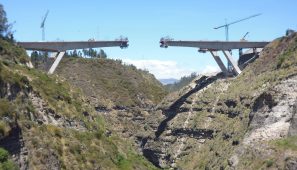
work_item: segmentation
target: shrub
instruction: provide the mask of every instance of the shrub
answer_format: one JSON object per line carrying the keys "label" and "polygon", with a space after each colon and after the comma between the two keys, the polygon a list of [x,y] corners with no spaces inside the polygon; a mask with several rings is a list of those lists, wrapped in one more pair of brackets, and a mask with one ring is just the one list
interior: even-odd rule
{"label": "shrub", "polygon": [[274,163],[274,161],[270,159],[268,160],[266,160],[266,167],[271,167]]}
{"label": "shrub", "polygon": [[9,153],[7,152],[9,151],[4,150],[6,149],[0,148],[0,162],[2,163],[8,160]]}
{"label": "shrub", "polygon": [[9,125],[3,121],[0,121],[0,134],[1,136],[0,137],[7,136],[9,133],[11,129]]}
{"label": "shrub", "polygon": [[1,117],[6,116],[11,116],[11,114],[13,111],[13,109],[11,105],[7,99],[0,99],[0,115]]}
{"label": "shrub", "polygon": [[7,161],[3,163],[2,163],[0,167],[0,169],[7,170],[18,170],[18,167],[11,161]]}

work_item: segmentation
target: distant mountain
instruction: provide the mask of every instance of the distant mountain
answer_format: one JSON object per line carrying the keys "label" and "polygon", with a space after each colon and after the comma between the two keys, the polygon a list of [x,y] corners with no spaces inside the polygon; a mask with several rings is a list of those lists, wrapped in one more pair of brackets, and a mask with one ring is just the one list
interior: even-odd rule
{"label": "distant mountain", "polygon": [[187,85],[194,80],[197,76],[197,74],[196,73],[192,73],[191,75],[181,77],[181,79],[173,83],[167,84],[165,86],[166,89],[170,92],[178,91],[179,90]]}
{"label": "distant mountain", "polygon": [[166,79],[157,79],[164,85],[173,84],[179,81],[178,79],[170,78]]}

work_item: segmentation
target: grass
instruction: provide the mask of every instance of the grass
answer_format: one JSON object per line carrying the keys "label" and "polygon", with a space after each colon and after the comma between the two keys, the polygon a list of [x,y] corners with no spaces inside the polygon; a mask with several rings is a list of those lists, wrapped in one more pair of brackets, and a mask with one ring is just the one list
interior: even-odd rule
{"label": "grass", "polygon": [[69,81],[73,85],[81,89],[88,96],[92,96],[97,99],[96,101],[99,105],[108,106],[112,103],[118,106],[142,106],[146,104],[156,104],[162,100],[167,93],[161,84],[156,80],[154,76],[146,71],[136,69],[136,67],[131,65],[124,65],[120,60],[104,59],[95,59],[73,58],[64,58],[57,70],[57,73]]}
{"label": "grass", "polygon": [[[241,145],[242,140],[249,127],[248,125],[249,119],[249,114],[252,110],[254,103],[258,96],[265,92],[269,92],[276,85],[282,81],[287,79],[292,76],[297,75],[297,33],[295,35],[278,39],[265,48],[260,58],[250,65],[235,79],[227,80],[230,84],[227,90],[222,94],[215,108],[214,117],[208,127],[216,131],[212,140],[206,140],[202,147],[197,148],[192,144],[194,152],[182,158],[177,164],[181,167],[186,167],[186,169],[192,169],[196,167],[198,169],[204,169],[207,167],[211,169],[217,169],[228,166],[227,161],[232,155],[237,146],[232,144],[233,141],[239,141],[239,145]],[[245,154],[240,159],[238,169],[244,169],[248,168],[255,169],[263,169],[275,167],[282,165],[280,157],[285,152],[296,152],[297,148],[297,137],[289,137],[273,142],[273,147],[276,148],[276,152],[266,157],[258,157],[259,153],[247,149]],[[210,113],[219,93],[218,91],[220,82],[216,82],[208,89],[198,95],[198,99],[194,108],[203,108],[203,110],[196,113],[193,119],[192,127],[200,128],[204,128],[205,121]],[[236,106],[228,108],[224,103],[228,100],[236,101]],[[228,117],[227,113],[231,113],[236,111],[240,114],[232,118]],[[226,140],[222,139],[224,134],[233,134],[230,138]]]}
{"label": "grass", "polygon": [[[4,94],[0,99],[0,114],[1,118],[8,116],[10,120],[0,120],[0,132],[3,138],[8,135],[11,127],[18,125],[21,129],[25,144],[29,152],[28,159],[29,169],[51,169],[51,166],[57,165],[63,169],[99,169],[103,168],[114,169],[156,169],[151,164],[133,150],[132,144],[117,137],[113,134],[112,137],[105,136],[105,121],[89,104],[80,90],[70,85],[58,76],[50,76],[37,70],[28,68],[11,61],[7,61],[3,56],[18,55],[9,50],[19,47],[9,47],[11,44],[7,46],[0,46],[4,48],[12,48],[7,50],[2,49],[0,60],[0,95]],[[81,131],[66,126],[68,125],[58,126],[50,124],[38,124],[35,119],[40,117],[38,108],[35,108],[29,96],[30,93],[35,93],[43,102],[44,107],[53,111],[64,119],[79,122],[85,125],[85,130]],[[14,87],[14,92],[13,97],[7,96],[7,84]],[[13,168],[13,164],[9,163],[1,163],[0,169],[9,169]],[[83,112],[88,112],[88,116],[84,116]],[[128,81],[127,87],[130,85]],[[17,50],[22,51],[22,49]]]}
{"label": "grass", "polygon": [[27,55],[25,50],[14,45],[12,43],[2,39],[1,37],[0,39],[0,58],[5,61],[8,62],[21,64],[25,64],[30,61],[28,56]]}
{"label": "grass", "polygon": [[18,169],[16,165],[10,160],[9,159],[9,155],[8,151],[4,150],[6,149],[0,148],[0,169],[7,170],[16,170]]}
{"label": "grass", "polygon": [[275,146],[280,149],[285,150],[297,151],[297,136],[290,136],[292,137],[282,138],[284,139],[279,139],[275,141],[273,141],[274,146]]}
{"label": "grass", "polygon": [[274,162],[274,161],[275,160],[269,159],[265,161],[266,163],[266,167],[268,168],[273,166]]}
{"label": "grass", "polygon": [[0,138],[2,138],[9,135],[9,133],[11,129],[11,128],[8,122],[2,121],[1,119],[0,124]]}
{"label": "grass", "polygon": [[[132,145],[128,142],[123,141],[119,138],[115,137],[108,138],[104,136],[97,138],[95,132],[81,132],[69,129],[60,129],[64,132],[57,132],[57,128],[51,125],[44,125],[40,127],[34,126],[30,132],[24,132],[29,134],[28,138],[34,138],[28,146],[32,152],[30,163],[32,164],[31,167],[39,168],[43,166],[43,160],[50,155],[56,155],[66,169],[96,169],[98,166],[110,169],[156,169],[141,156],[140,156],[132,149]],[[40,153],[37,148],[46,148]],[[34,142],[36,140],[39,142]]]}
{"label": "grass", "polygon": [[14,108],[12,104],[6,99],[0,99],[0,116],[3,117],[11,117],[11,116],[14,112]]}

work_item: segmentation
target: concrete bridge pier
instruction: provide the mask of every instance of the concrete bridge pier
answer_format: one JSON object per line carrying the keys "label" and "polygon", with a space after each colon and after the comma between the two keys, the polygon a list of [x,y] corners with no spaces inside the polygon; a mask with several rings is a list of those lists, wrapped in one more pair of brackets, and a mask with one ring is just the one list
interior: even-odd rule
{"label": "concrete bridge pier", "polygon": [[233,69],[233,71],[237,74],[235,75],[239,75],[241,72],[241,71],[237,64],[233,58],[230,52],[225,50],[222,51],[228,61],[228,63],[230,63]]}
{"label": "concrete bridge pier", "polygon": [[217,51],[210,51],[211,54],[220,68],[222,72],[223,72],[226,77],[227,75],[228,77],[229,73],[227,69],[222,61],[220,57],[217,53]]}
{"label": "concrete bridge pier", "polygon": [[53,52],[52,55],[55,55],[55,59],[56,58],[53,64],[50,69],[49,68],[48,74],[53,74],[58,65],[62,59],[65,53],[65,51],[61,52]]}

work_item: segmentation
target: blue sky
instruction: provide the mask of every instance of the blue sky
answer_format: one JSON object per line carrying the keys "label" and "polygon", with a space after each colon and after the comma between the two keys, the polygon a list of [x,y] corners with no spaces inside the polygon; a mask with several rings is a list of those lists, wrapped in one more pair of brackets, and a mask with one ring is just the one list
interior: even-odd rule
{"label": "blue sky", "polygon": [[158,78],[167,78],[172,77],[176,78],[194,72],[205,72],[217,69],[216,63],[209,54],[198,53],[196,48],[184,48],[170,47],[167,49],[159,48],[159,39],[164,36],[169,36],[177,40],[224,40],[225,36],[224,29],[218,30],[212,29],[216,26],[224,24],[226,18],[229,22],[258,13],[262,13],[261,16],[230,26],[229,31],[230,40],[238,40],[247,32],[251,32],[246,38],[251,41],[262,40],[269,41],[284,35],[287,28],[297,29],[296,14],[297,0],[250,0],[246,1],[230,0],[226,1],[204,0],[157,0],[144,1],[138,0],[127,0],[123,1],[111,0],[47,0],[28,0],[24,1],[18,0],[1,0],[7,13],[8,18],[10,22],[14,22],[15,38],[19,41],[41,41],[41,31],[40,26],[42,18],[46,11],[50,10],[46,24],[46,41],[62,40],[69,41],[94,39],[99,40],[113,40],[117,38],[121,35],[128,37],[130,42],[129,48],[121,50],[120,48],[103,48],[110,58],[114,58],[121,59],[129,63],[134,63],[137,67],[147,69],[154,74]]}

